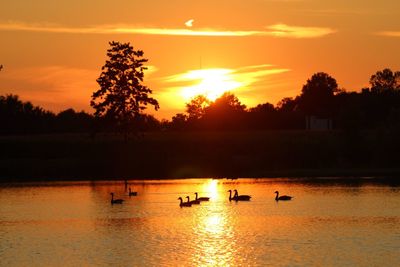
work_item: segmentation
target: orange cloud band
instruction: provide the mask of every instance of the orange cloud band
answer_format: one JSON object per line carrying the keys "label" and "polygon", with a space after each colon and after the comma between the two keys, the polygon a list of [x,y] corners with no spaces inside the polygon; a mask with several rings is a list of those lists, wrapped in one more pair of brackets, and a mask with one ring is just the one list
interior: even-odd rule
{"label": "orange cloud band", "polygon": [[265,27],[265,30],[228,30],[206,29],[200,29],[196,30],[192,29],[154,28],[123,26],[111,26],[79,27],[64,27],[28,24],[20,23],[8,23],[4,24],[0,24],[0,30],[7,31],[27,31],[38,32],[61,33],[88,34],[132,34],[155,35],[186,36],[234,37],[257,36],[266,36],[290,38],[314,38],[321,37],[337,32],[334,29],[321,27],[313,27],[291,26],[284,24],[276,24]]}

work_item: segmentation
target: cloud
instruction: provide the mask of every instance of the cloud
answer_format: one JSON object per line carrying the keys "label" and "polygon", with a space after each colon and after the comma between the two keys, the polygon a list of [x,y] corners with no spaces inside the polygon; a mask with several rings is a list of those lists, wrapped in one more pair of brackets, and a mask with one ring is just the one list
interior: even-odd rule
{"label": "cloud", "polygon": [[276,68],[272,65],[266,64],[260,65],[248,66],[235,69],[217,68],[192,70],[182,73],[161,78],[162,82],[172,84],[172,86],[166,86],[166,93],[176,94],[184,100],[184,102],[193,97],[200,94],[206,95],[210,99],[215,99],[227,91],[234,91],[237,93],[242,94],[248,92],[254,92],[256,84],[261,81],[268,81],[267,75],[268,76],[284,73],[290,71],[290,69],[282,68]]}
{"label": "cloud", "polygon": [[[43,67],[31,67],[16,69],[8,69],[7,74],[5,71],[2,81],[3,86],[0,89],[0,94],[9,93],[17,94],[24,99],[32,101],[34,104],[43,106],[52,110],[58,111],[61,109],[71,107],[79,107],[79,109],[87,108],[91,93],[95,90],[97,85],[95,81],[100,72],[96,70],[83,69],[64,66],[45,66]],[[13,92],[4,91],[11,87]]]}
{"label": "cloud", "polygon": [[[354,9],[307,9],[299,10],[299,11],[313,15],[324,16],[328,16],[347,15],[367,15],[371,13],[371,11],[361,9],[361,6],[360,8]],[[375,9],[374,13],[378,12]]]}
{"label": "cloud", "polygon": [[[24,94],[42,95],[48,97],[57,97],[58,95],[62,95],[67,98],[77,97],[78,98],[84,96],[89,100],[88,96],[98,87],[96,80],[99,76],[102,70],[96,70],[54,65],[52,66],[46,66],[30,67],[14,69],[9,68],[4,74],[2,78],[5,84],[9,84],[12,89],[19,85],[17,90]],[[152,65],[146,65],[147,69],[144,71],[146,77],[151,77],[154,73],[158,71],[158,68]],[[0,91],[5,90],[0,88]],[[56,99],[62,101],[66,100]]]}
{"label": "cloud", "polygon": [[38,32],[59,33],[82,34],[131,34],[154,35],[187,36],[204,36],[235,37],[258,36],[267,36],[291,38],[313,38],[322,37],[336,32],[336,30],[320,27],[313,27],[291,26],[284,24],[276,24],[265,27],[264,30],[229,30],[207,29],[198,29],[194,30],[190,29],[164,28],[141,27],[121,25],[110,25],[87,27],[62,27],[51,25],[46,25],[19,23],[4,23],[0,25],[0,30],[7,31],[25,31]]}
{"label": "cloud", "polygon": [[377,35],[389,37],[400,37],[400,31],[384,31],[376,33]]}
{"label": "cloud", "polygon": [[240,68],[236,70],[235,74],[238,79],[242,81],[242,86],[244,87],[248,87],[262,80],[267,76],[269,76],[283,73],[291,71],[289,70],[291,69],[283,68],[276,68],[272,65],[269,65],[265,64],[263,65],[249,66]]}
{"label": "cloud", "polygon": [[194,19],[191,19],[186,22],[185,23],[186,26],[188,27],[192,27],[193,25]]}
{"label": "cloud", "polygon": [[267,27],[270,31],[269,33],[274,36],[278,37],[295,38],[315,38],[324,36],[335,33],[337,31],[336,30],[328,28],[318,27],[309,27],[295,26],[291,26],[284,24],[276,24]]}

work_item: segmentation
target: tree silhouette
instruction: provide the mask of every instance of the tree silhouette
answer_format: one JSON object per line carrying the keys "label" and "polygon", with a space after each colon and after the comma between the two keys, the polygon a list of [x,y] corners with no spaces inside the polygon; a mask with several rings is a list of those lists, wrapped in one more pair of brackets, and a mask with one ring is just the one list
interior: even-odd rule
{"label": "tree silhouette", "polygon": [[172,130],[176,130],[180,131],[184,129],[186,125],[188,119],[186,115],[181,113],[179,113],[172,117],[172,119],[170,125],[170,129]]}
{"label": "tree silhouette", "polygon": [[385,69],[381,71],[377,71],[376,74],[372,75],[370,79],[371,89],[372,92],[382,92],[390,90],[400,90],[400,71],[393,72],[393,71],[388,68]]}
{"label": "tree silhouette", "polygon": [[336,80],[326,73],[320,72],[315,74],[311,78],[307,80],[307,83],[303,86],[301,95],[299,97],[299,107],[305,114],[309,115],[326,116],[330,116],[332,112],[334,95],[338,90],[338,86]]}
{"label": "tree silhouette", "polygon": [[143,51],[134,49],[129,43],[109,42],[111,48],[107,50],[108,59],[103,67],[100,76],[97,80],[100,88],[92,94],[91,106],[95,109],[94,115],[99,118],[103,117],[115,122],[118,130],[123,133],[126,141],[129,133],[133,130],[134,121],[140,117],[142,112],[149,104],[154,106],[155,110],[159,110],[159,105],[157,100],[148,96],[153,92],[148,87],[143,85],[144,72],[147,68],[143,66],[148,60],[143,57]]}
{"label": "tree silhouette", "polygon": [[0,134],[4,134],[19,133],[19,134],[48,132],[52,130],[53,123],[55,118],[55,116],[52,112],[46,111],[40,107],[36,106],[29,102],[25,102],[21,101],[17,95],[10,94],[5,96],[0,96],[0,125],[3,127],[0,127]]}
{"label": "tree silhouette", "polygon": [[246,106],[242,104],[238,98],[234,94],[227,92],[225,93],[205,108],[203,120],[205,127],[210,129],[217,130],[232,130],[242,128],[245,126],[244,124],[246,112]]}
{"label": "tree silhouette", "polygon": [[363,108],[366,115],[372,127],[379,128],[387,128],[397,123],[396,121],[398,117],[397,115],[400,109],[400,72],[398,71],[394,72],[387,68],[377,72],[369,78],[371,87],[362,90]]}
{"label": "tree silhouette", "polygon": [[195,97],[190,101],[190,102],[186,104],[186,111],[190,120],[195,120],[199,119],[204,115],[205,109],[210,103],[210,100],[208,99],[203,95],[199,95]]}
{"label": "tree silhouette", "polygon": [[241,112],[246,110],[246,106],[242,104],[238,98],[233,94],[229,92],[226,92],[218,98],[207,107],[206,110],[219,111],[237,111]]}
{"label": "tree silhouette", "polygon": [[271,129],[275,127],[276,123],[276,115],[277,113],[275,108],[273,104],[269,103],[265,103],[263,104],[259,104],[255,107],[249,109],[247,119],[247,125],[252,129]]}
{"label": "tree silhouette", "polygon": [[298,98],[294,99],[290,97],[285,97],[277,103],[277,110],[281,111],[290,112],[294,111],[297,107],[298,103]]}

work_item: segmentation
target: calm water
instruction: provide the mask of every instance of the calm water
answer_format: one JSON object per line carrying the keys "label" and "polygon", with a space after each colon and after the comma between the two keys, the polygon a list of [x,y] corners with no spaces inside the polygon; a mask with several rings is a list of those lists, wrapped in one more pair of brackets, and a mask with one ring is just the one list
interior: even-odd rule
{"label": "calm water", "polygon": [[[316,182],[300,179],[293,181],[285,179],[240,179],[236,180],[192,179],[188,180],[129,181],[132,188],[138,192],[138,196],[129,198],[123,182],[76,182],[15,185],[3,185],[0,189],[0,266],[102,266],[106,265],[129,266],[262,266],[268,265],[285,266],[400,266],[400,186],[373,179],[362,179],[344,183],[342,179],[332,180],[320,179]],[[193,197],[196,190],[200,196],[211,196],[210,201],[190,208],[179,208],[177,197],[189,195]],[[228,202],[228,189],[238,189],[240,194],[251,194],[253,199],[249,202]],[[287,202],[276,202],[273,194],[275,190],[294,196],[294,200]],[[110,192],[115,192],[116,197],[126,199],[123,205],[110,205]]]}

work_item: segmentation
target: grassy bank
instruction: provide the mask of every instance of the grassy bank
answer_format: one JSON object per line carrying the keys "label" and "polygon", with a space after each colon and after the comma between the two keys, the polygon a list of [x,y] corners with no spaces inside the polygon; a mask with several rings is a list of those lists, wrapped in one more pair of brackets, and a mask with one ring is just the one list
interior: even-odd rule
{"label": "grassy bank", "polygon": [[117,136],[103,135],[92,141],[88,135],[10,136],[0,137],[0,181],[34,180],[111,179],[209,177],[257,177],[312,176],[367,176],[400,174],[399,142],[396,135],[379,132],[367,132],[359,134],[334,132],[270,131],[268,132],[247,132],[225,133],[212,132],[196,133],[146,133],[143,138],[131,140],[127,143]]}

